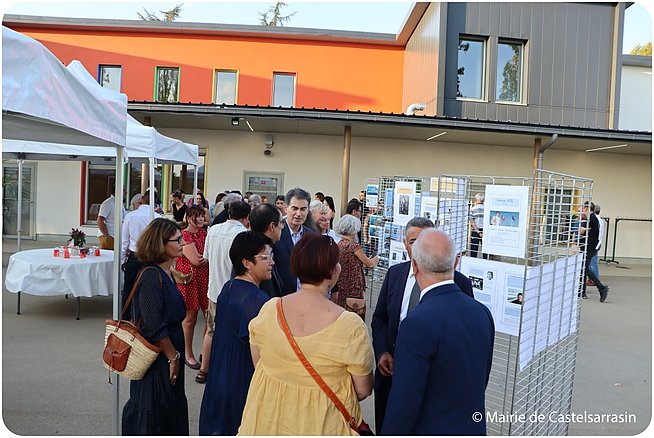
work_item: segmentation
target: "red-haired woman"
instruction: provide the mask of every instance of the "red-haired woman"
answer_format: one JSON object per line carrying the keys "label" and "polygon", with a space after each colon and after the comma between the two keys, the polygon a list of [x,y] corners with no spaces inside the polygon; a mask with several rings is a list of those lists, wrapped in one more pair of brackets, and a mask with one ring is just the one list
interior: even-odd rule
{"label": "red-haired woman", "polygon": [[196,370],[200,369],[200,365],[194,356],[192,343],[194,331],[197,320],[198,311],[202,308],[203,314],[207,310],[208,304],[207,292],[208,288],[208,276],[209,272],[208,263],[202,256],[204,249],[207,233],[205,226],[205,209],[200,206],[192,206],[186,210],[186,227],[182,232],[183,239],[188,244],[184,246],[183,255],[176,259],[176,270],[185,274],[193,273],[189,284],[176,283],[183,296],[186,307],[186,316],[183,322],[183,326],[185,342],[185,362],[192,369]]}
{"label": "red-haired woman", "polygon": [[295,293],[268,301],[249,325],[250,346],[255,367],[243,414],[239,435],[358,435],[349,425],[331,400],[320,388],[297,357],[278,321],[286,321],[291,334],[309,363],[341,401],[358,425],[361,421],[361,411],[358,401],[371,395],[373,382],[372,373],[375,363],[366,325],[356,314],[346,311],[328,299],[328,289],[336,283],[340,273],[339,250],[332,238],[315,233],[305,233],[293,250],[291,256],[291,271],[299,277],[301,288]]}

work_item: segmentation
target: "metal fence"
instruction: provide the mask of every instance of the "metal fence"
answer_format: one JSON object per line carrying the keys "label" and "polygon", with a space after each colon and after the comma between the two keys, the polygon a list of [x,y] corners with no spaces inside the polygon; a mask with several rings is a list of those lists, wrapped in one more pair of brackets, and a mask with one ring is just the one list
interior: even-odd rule
{"label": "metal fence", "polygon": [[519,322],[514,334],[496,332],[492,370],[486,393],[488,435],[567,435],[573,388],[580,313],[578,296],[583,274],[584,253],[578,252],[586,237],[579,235],[580,209],[584,202],[592,198],[592,180],[538,169],[531,178],[459,175],[442,175],[438,177],[390,176],[366,180],[367,198],[361,244],[367,254],[378,252],[380,263],[368,273],[369,305],[374,309],[385,274],[389,266],[404,260],[399,250],[404,234],[404,226],[393,221],[399,211],[396,183],[415,183],[415,194],[407,200],[414,203],[408,210],[415,216],[427,216],[451,235],[464,254],[470,254],[471,240],[469,214],[477,193],[484,194],[487,186],[526,186],[528,191],[528,217],[526,222],[524,254],[510,256],[485,253],[483,238],[477,258],[510,265],[522,273],[521,288],[525,300],[519,311]]}

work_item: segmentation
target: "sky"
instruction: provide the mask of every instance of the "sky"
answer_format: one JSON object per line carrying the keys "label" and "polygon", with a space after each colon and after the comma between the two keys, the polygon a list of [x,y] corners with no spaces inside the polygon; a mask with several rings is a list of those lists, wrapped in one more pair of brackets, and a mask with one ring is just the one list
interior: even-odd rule
{"label": "sky", "polygon": [[[163,10],[169,10],[179,3],[183,4],[181,14],[177,21],[190,22],[259,25],[259,14],[274,5],[274,1],[266,2],[238,1],[240,2],[184,0],[169,2],[154,2],[145,0],[137,2],[118,1],[108,2],[85,1],[81,2],[59,2],[53,1],[37,2],[15,1],[3,2],[2,13],[83,18],[132,19],[138,19],[137,12],[143,13],[144,6],[148,11],[158,13]],[[281,10],[283,15],[296,12],[284,26],[295,27],[387,33],[395,34],[399,31],[413,3],[409,1],[374,1],[350,2],[344,1],[314,2],[286,0],[287,6]],[[644,44],[652,40],[652,25],[651,14],[654,9],[651,5],[643,6],[650,2],[640,1],[628,8],[625,15],[623,53],[627,53],[637,44]]]}

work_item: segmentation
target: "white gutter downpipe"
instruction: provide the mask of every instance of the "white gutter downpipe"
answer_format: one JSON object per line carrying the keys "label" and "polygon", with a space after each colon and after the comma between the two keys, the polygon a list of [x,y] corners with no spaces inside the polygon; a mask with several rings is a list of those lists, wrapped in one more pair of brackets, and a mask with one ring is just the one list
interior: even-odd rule
{"label": "white gutter downpipe", "polygon": [[413,104],[409,105],[405,111],[405,115],[410,116],[414,115],[415,111],[422,111],[426,109],[426,105],[421,103],[411,103]]}

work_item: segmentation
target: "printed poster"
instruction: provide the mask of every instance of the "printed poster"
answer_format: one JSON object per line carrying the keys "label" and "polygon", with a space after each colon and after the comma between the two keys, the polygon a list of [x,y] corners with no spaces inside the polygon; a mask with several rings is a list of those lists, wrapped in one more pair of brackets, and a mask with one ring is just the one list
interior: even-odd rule
{"label": "printed poster", "polygon": [[437,215],[438,209],[438,198],[429,196],[422,196],[420,208],[420,216],[427,218],[431,220],[436,223],[438,223],[438,219]]}
{"label": "printed poster", "polygon": [[490,254],[521,258],[525,258],[526,248],[526,233],[528,225],[528,207],[529,187],[522,186],[487,185],[485,194],[483,240],[483,251]]}
{"label": "printed poster", "polygon": [[400,225],[406,225],[410,219],[416,216],[415,212],[416,200],[416,182],[402,181],[397,181],[395,184],[395,189],[393,211],[393,223]]}
{"label": "printed poster", "polygon": [[370,206],[374,206],[378,205],[379,185],[375,184],[368,184],[366,188],[366,205],[370,207]]}
{"label": "printed poster", "polygon": [[389,267],[401,263],[408,261],[409,257],[407,252],[403,243],[392,240],[391,239],[390,244]]}
{"label": "printed poster", "polygon": [[473,293],[476,300],[483,304],[491,311],[494,320],[496,332],[517,336],[519,331],[521,314],[525,300],[523,291],[525,267],[507,263],[464,256],[461,260],[461,266],[460,271],[470,279],[473,287]]}
{"label": "printed poster", "polygon": [[385,189],[384,208],[384,217],[390,220],[391,219],[393,218],[393,210],[394,190],[392,189]]}

